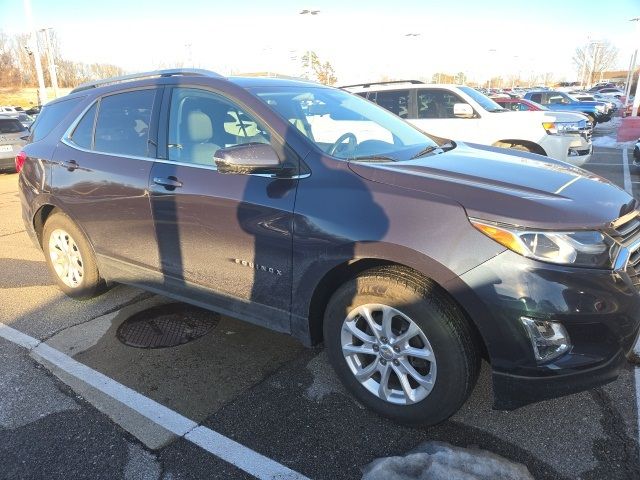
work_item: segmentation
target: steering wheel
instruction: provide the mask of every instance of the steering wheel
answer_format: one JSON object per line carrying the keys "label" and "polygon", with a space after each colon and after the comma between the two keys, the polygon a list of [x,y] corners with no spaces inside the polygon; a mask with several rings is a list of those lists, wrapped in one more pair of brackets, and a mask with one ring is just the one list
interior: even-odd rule
{"label": "steering wheel", "polygon": [[343,144],[345,140],[348,140],[348,148],[351,150],[355,150],[357,143],[357,139],[355,135],[351,132],[347,132],[340,136],[328,150],[328,154],[334,156],[337,150],[338,150],[339,146]]}

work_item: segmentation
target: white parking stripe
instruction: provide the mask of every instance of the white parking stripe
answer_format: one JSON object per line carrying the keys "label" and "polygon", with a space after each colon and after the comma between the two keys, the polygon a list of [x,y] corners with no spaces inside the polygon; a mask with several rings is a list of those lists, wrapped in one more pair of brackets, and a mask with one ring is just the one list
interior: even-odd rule
{"label": "white parking stripe", "polygon": [[37,360],[44,360],[130,408],[160,426],[177,435],[181,436],[219,458],[260,479],[308,480],[306,477],[228,438],[206,427],[200,426],[195,422],[93,369],[42,342],[0,322],[0,337],[31,351]]}
{"label": "white parking stripe", "polygon": [[627,147],[622,147],[623,165],[624,188],[629,194],[633,196],[633,193],[629,167]]}

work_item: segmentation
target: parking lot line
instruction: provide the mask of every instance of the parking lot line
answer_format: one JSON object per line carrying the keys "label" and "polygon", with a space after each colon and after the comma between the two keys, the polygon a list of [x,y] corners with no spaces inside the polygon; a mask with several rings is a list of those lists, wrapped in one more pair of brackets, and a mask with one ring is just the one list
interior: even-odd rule
{"label": "parking lot line", "polygon": [[0,322],[0,337],[31,351],[36,360],[44,360],[105,394],[142,415],[156,424],[198,446],[219,458],[260,479],[308,480],[306,477],[206,427],[200,426],[195,422],[99,372],[83,364],[42,342]]}
{"label": "parking lot line", "polygon": [[629,194],[633,196],[632,184],[631,183],[630,171],[628,161],[628,155],[627,148],[623,146],[622,150],[623,162],[624,188]]}

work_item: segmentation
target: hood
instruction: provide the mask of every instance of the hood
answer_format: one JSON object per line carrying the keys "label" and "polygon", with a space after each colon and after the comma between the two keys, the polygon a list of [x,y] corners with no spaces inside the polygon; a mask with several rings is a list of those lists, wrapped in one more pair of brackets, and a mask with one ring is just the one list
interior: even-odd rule
{"label": "hood", "polygon": [[545,121],[570,122],[574,122],[588,119],[588,117],[584,114],[576,111],[572,112],[562,111],[564,112],[556,111],[541,111],[541,113],[544,113]]}
{"label": "hood", "polygon": [[560,230],[589,229],[601,228],[637,207],[636,202],[629,194],[607,180],[586,171],[562,162],[538,155],[486,146],[458,143],[456,148],[447,152],[413,160],[390,163],[366,163],[350,162],[349,167],[360,176],[372,181],[425,192],[446,197],[461,204],[470,216],[482,219],[535,228]]}
{"label": "hood", "polygon": [[606,102],[604,101],[578,101],[573,104],[575,105],[586,106],[593,107],[598,106],[602,106],[606,107]]}

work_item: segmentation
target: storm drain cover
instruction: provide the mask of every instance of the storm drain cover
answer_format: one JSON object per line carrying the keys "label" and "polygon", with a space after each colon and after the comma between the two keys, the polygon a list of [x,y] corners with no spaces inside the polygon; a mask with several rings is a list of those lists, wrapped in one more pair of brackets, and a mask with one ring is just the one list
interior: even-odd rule
{"label": "storm drain cover", "polygon": [[120,325],[117,331],[117,337],[123,343],[130,346],[141,348],[159,348],[175,346],[187,343],[203,336],[216,326],[219,320],[219,316],[213,312],[183,304],[177,303],[157,306],[141,311],[133,315]]}

